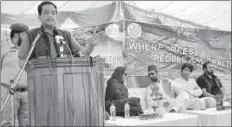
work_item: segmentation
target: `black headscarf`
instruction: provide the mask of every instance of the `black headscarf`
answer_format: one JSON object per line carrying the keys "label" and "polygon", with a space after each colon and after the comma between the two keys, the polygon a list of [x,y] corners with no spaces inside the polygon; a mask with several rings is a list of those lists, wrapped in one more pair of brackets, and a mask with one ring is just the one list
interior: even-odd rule
{"label": "black headscarf", "polygon": [[124,79],[123,81],[122,77],[124,74],[126,70],[126,68],[121,66],[119,66],[116,68],[115,69],[111,77],[108,81],[107,83],[107,85],[109,81],[110,83],[110,80],[114,79],[118,80],[121,84],[124,84]]}

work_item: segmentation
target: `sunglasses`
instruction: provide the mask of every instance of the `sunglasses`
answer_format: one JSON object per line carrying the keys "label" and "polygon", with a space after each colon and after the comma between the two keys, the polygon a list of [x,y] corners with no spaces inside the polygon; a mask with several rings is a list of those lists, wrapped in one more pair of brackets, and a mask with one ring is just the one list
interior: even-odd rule
{"label": "sunglasses", "polygon": [[156,73],[149,73],[148,76],[154,75]]}

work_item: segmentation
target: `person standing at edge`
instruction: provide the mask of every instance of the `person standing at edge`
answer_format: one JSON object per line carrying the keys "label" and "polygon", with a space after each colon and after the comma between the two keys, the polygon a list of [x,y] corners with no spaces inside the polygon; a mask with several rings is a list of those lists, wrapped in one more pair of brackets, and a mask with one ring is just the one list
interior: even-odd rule
{"label": "person standing at edge", "polygon": [[[5,100],[7,95],[9,94],[9,90],[11,86],[11,85],[10,81],[14,79],[20,69],[18,65],[18,59],[17,55],[19,50],[19,46],[21,45],[21,39],[24,34],[26,34],[26,32],[29,28],[25,25],[20,23],[15,23],[10,26],[11,31],[10,35],[11,41],[13,45],[8,48],[5,46],[1,47],[2,51],[1,52],[1,100],[1,106],[2,106]],[[1,126],[14,126],[14,122],[16,126],[29,126],[29,111],[28,96],[28,92],[26,74],[27,73],[23,72],[22,76],[18,83],[16,87],[12,89],[15,92],[13,96],[14,96],[14,118],[16,119],[12,119],[12,106],[11,99],[10,101],[9,99],[0,115],[2,115],[1,120],[2,121]]]}

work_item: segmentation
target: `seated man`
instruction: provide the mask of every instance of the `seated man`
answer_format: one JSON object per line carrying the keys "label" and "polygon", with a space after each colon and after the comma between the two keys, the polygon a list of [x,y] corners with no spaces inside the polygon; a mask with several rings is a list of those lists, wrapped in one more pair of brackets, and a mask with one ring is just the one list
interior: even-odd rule
{"label": "seated man", "polygon": [[201,97],[211,97],[216,98],[216,96],[214,96],[218,94],[221,95],[224,99],[226,95],[227,96],[225,91],[223,87],[219,78],[215,75],[214,74],[214,70],[213,65],[212,63],[208,61],[209,62],[207,62],[203,64],[203,68],[204,74],[199,77],[198,76],[197,83],[201,89],[202,89],[203,93]]}
{"label": "seated man", "polygon": [[210,97],[202,98],[198,98],[202,95],[202,91],[200,88],[197,84],[194,78],[189,78],[189,76],[193,70],[193,65],[192,65],[189,63],[184,63],[181,68],[181,77],[178,78],[174,80],[175,82],[179,83],[179,86],[173,86],[174,90],[177,95],[181,92],[185,92],[188,93],[186,106],[187,109],[198,109],[196,110],[203,109],[201,110],[208,108],[216,107],[216,101],[214,98]]}
{"label": "seated man", "polygon": [[[160,102],[156,100],[163,99],[163,104],[165,112],[177,112],[184,113],[185,111],[184,102],[185,104],[184,95],[185,97],[184,92],[179,94],[176,98],[172,97],[171,96],[172,93],[167,93],[166,90],[165,86],[169,85],[171,83],[167,81],[169,80],[165,80],[161,82],[158,78],[158,73],[157,69],[155,65],[152,65],[148,66],[148,77],[149,77],[151,82],[147,89],[146,94],[147,100],[148,110],[150,109],[158,106],[158,102]],[[171,89],[170,92],[172,92]],[[165,90],[164,89],[165,87]]]}

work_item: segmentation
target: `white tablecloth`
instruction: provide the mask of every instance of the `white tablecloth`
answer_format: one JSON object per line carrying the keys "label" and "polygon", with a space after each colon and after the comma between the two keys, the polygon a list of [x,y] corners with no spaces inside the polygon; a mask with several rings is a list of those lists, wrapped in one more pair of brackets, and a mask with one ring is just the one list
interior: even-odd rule
{"label": "white tablecloth", "polygon": [[201,120],[201,125],[204,126],[231,126],[231,110],[229,110],[217,111],[216,108],[211,108],[213,109],[201,110],[188,110],[187,113],[195,115],[198,115]]}
{"label": "white tablecloth", "polygon": [[116,117],[116,121],[113,121],[109,120],[105,121],[105,126],[199,126],[201,125],[199,117],[195,115],[184,114],[174,113],[166,113],[163,118],[152,119],[142,120],[141,120],[137,117],[133,117],[129,119],[125,119],[122,117]]}

